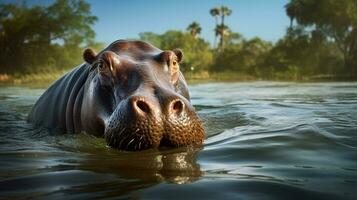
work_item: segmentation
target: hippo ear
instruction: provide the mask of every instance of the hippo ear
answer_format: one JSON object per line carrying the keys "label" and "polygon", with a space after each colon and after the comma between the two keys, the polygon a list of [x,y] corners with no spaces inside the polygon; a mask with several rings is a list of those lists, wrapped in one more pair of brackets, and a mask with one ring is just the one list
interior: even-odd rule
{"label": "hippo ear", "polygon": [[83,54],[83,58],[88,64],[92,64],[94,62],[97,55],[97,54],[93,49],[89,48],[88,48],[84,50]]}
{"label": "hippo ear", "polygon": [[183,59],[183,53],[181,49],[174,49],[173,51],[175,54],[178,60],[176,61],[181,62]]}

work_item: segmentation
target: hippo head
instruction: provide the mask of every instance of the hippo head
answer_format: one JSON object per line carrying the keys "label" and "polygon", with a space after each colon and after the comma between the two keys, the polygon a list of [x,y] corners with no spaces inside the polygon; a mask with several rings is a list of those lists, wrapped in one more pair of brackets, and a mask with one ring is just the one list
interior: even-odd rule
{"label": "hippo head", "polygon": [[204,137],[204,130],[202,124],[190,102],[189,92],[184,78],[180,70],[179,64],[183,58],[182,50],[163,51],[147,43],[139,41],[128,41],[120,40],[113,43],[98,54],[91,49],[86,49],[83,54],[84,59],[90,68],[89,77],[84,85],[85,89],[81,111],[82,128],[88,133],[105,138],[108,146],[123,150],[140,150],[162,146],[171,146],[175,147],[202,144]]}

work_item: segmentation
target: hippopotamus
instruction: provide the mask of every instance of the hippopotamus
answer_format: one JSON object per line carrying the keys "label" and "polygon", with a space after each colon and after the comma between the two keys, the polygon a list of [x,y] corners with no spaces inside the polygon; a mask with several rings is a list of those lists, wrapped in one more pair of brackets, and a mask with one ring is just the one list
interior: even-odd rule
{"label": "hippopotamus", "polygon": [[148,43],[140,41],[117,40],[98,53],[90,48],[85,49],[83,53],[84,63],[76,67],[51,85],[41,96],[31,110],[28,119],[35,127],[42,127],[57,133],[78,133],[82,132],[99,137],[103,137],[109,147],[129,151],[134,151],[165,146],[169,147],[192,146],[202,145],[204,138],[204,129],[201,121],[190,102],[190,97],[186,81],[180,70],[180,64],[183,59],[183,53],[180,49],[162,50]]}

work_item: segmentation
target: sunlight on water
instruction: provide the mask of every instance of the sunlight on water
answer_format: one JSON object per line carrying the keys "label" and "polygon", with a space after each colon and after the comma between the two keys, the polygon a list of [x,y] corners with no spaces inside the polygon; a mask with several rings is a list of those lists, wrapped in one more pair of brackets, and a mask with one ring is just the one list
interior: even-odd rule
{"label": "sunlight on water", "polygon": [[27,114],[36,100],[44,90],[15,87],[0,87],[0,197],[64,198],[69,195],[74,198],[120,197],[125,198],[178,198],[263,199],[354,199],[357,194],[357,83],[301,83],[249,82],[247,83],[213,83],[192,85],[190,89],[193,103],[204,122],[206,131],[206,139],[203,148],[187,148],[152,150],[137,152],[123,152],[108,148],[104,140],[84,134],[70,135],[49,135],[45,130],[34,130],[26,121]]}

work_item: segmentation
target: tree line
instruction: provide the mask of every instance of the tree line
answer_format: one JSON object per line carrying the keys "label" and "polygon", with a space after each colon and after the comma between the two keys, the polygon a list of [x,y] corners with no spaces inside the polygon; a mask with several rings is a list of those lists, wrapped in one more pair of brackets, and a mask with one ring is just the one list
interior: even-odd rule
{"label": "tree line", "polygon": [[0,4],[0,73],[30,73],[63,69],[69,68],[82,62],[81,55],[84,46],[101,46],[94,41],[95,35],[92,25],[97,21],[97,17],[90,13],[90,5],[84,1],[66,0],[57,0],[52,5],[46,6],[37,5],[30,7],[24,1],[17,3]]}
{"label": "tree line", "polygon": [[[290,0],[285,7],[286,14],[291,20],[284,36],[274,43],[257,38],[247,39],[240,34],[232,31],[225,21],[234,11],[225,6],[220,6],[210,9],[207,14],[213,16],[216,27],[213,31],[215,38],[213,46],[201,37],[200,33],[203,29],[197,21],[189,24],[186,30],[169,30],[161,35],[151,32],[139,33],[139,39],[149,42],[162,49],[171,49],[179,47],[185,52],[185,59],[181,69],[185,72],[231,72],[266,79],[281,79],[298,80],[321,75],[352,79],[357,79],[357,1],[353,0]],[[103,45],[94,41],[95,34],[91,27],[98,19],[90,13],[90,5],[84,1],[64,0],[57,0],[54,4],[47,7],[39,6],[28,7],[24,4],[0,4],[0,11],[0,73],[35,72],[47,69],[59,69],[71,67],[82,62],[80,55],[83,48],[89,46],[102,47]]]}

